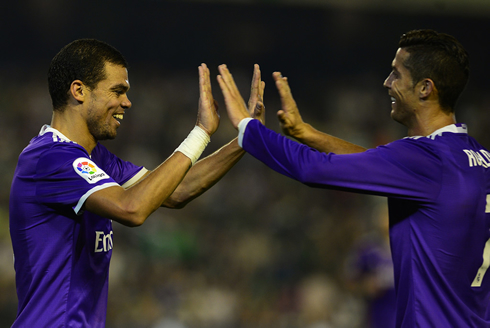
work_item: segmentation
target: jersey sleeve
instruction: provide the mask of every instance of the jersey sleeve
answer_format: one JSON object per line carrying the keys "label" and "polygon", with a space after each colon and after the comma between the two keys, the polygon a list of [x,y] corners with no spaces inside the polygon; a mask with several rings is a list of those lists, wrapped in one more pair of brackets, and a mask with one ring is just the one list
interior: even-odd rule
{"label": "jersey sleeve", "polygon": [[144,167],[135,165],[131,162],[122,160],[108,150],[99,142],[92,153],[92,157],[106,173],[122,186],[126,188],[136,182],[149,171]]}
{"label": "jersey sleeve", "polygon": [[422,201],[429,199],[433,199],[440,189],[441,169],[441,162],[436,152],[432,149],[426,143],[411,139],[402,139],[387,145],[368,150],[362,153],[339,155],[331,153],[327,154],[291,140],[265,127],[258,120],[252,120],[247,125],[243,136],[242,147],[249,153],[264,163],[275,171],[313,187],[321,187],[351,191],[376,195],[389,196]]}
{"label": "jersey sleeve", "polygon": [[42,203],[55,206],[69,206],[79,215],[83,204],[88,197],[96,191],[112,186],[117,186],[118,184],[110,175],[103,170],[91,159],[87,155],[84,151],[75,147],[69,147],[55,146],[41,156],[38,162],[35,179],[36,183],[36,198]]}

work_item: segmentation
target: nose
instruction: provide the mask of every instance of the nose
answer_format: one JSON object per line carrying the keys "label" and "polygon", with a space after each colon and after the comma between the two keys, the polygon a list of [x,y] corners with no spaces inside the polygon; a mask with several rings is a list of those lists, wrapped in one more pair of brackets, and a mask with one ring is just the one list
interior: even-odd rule
{"label": "nose", "polygon": [[392,81],[392,75],[393,75],[391,72],[390,74],[385,80],[383,84],[384,87],[388,89],[392,88],[391,87]]}
{"label": "nose", "polygon": [[131,108],[132,104],[128,97],[126,95],[125,98],[121,103],[121,107],[126,108],[124,109],[128,109]]}

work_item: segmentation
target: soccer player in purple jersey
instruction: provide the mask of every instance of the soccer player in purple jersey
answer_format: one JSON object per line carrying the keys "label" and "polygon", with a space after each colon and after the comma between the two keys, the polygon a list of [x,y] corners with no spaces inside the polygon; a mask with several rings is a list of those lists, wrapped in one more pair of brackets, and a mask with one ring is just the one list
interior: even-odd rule
{"label": "soccer player in purple jersey", "polygon": [[384,83],[392,102],[391,118],[407,127],[409,137],[372,149],[366,149],[318,131],[302,120],[285,78],[278,72],[273,74],[283,107],[277,114],[284,133],[302,142],[295,142],[268,129],[259,122],[249,117],[241,97],[226,66],[220,66],[219,83],[224,95],[228,114],[232,123],[239,131],[239,144],[248,152],[276,171],[310,186],[338,189],[384,196],[388,196],[390,234],[396,293],[396,327],[490,327],[490,273],[486,275],[490,262],[490,153],[468,134],[466,125],[456,123],[455,104],[467,82],[469,71],[467,52],[454,37],[430,30],[413,30],[401,36],[391,71]]}
{"label": "soccer player in purple jersey", "polygon": [[[104,42],[91,39],[81,39],[68,44],[52,60],[48,74],[49,89],[53,105],[52,125],[45,125],[20,155],[12,184],[10,198],[10,230],[15,260],[17,294],[19,300],[17,317],[12,327],[105,327],[109,266],[113,245],[112,220],[128,226],[139,226],[160,206],[180,208],[215,184],[245,153],[235,139],[206,158],[196,162],[219,125],[219,118],[215,102],[212,96],[208,67],[203,63],[199,68],[200,99],[196,126],[171,156],[152,171],[122,160],[107,150],[97,141],[115,138],[124,115],[131,106],[127,93],[130,87],[126,61],[119,51]],[[258,116],[263,112],[258,101],[263,93],[263,84],[260,80],[260,74],[254,74],[249,108]]]}

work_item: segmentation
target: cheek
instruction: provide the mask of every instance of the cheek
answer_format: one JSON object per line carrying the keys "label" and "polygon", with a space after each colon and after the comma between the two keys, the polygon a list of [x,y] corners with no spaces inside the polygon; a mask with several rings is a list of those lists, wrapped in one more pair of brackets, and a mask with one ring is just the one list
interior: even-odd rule
{"label": "cheek", "polygon": [[404,96],[403,88],[402,90],[398,84],[393,84],[392,89],[393,94],[399,99],[403,99],[404,98],[403,94]]}
{"label": "cheek", "polygon": [[107,108],[110,110],[115,109],[119,109],[117,108],[121,107],[121,100],[119,99],[110,99],[107,104]]}

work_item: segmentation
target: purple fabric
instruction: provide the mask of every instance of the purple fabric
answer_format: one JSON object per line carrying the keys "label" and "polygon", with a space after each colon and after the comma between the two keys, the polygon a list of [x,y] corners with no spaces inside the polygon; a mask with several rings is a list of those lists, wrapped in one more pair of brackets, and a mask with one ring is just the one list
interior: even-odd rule
{"label": "purple fabric", "polygon": [[21,153],[12,183],[10,198],[10,229],[15,259],[16,283],[19,302],[17,318],[12,327],[105,327],[108,285],[108,273],[113,244],[112,221],[81,209],[86,196],[99,189],[122,184],[139,172],[142,168],[120,160],[101,145],[97,145],[90,157],[84,148],[72,142],[55,130],[45,126],[40,132]]}
{"label": "purple fabric", "polygon": [[[339,155],[322,153],[284,137],[264,127],[255,119],[247,124],[243,139],[243,149],[276,171],[310,186],[345,190],[388,197],[390,218],[390,236],[397,297],[396,304],[396,327],[489,327],[490,274],[482,275],[486,270],[483,259],[485,246],[490,237],[490,215],[487,211],[487,197],[490,193],[490,153],[467,134],[466,126],[462,124],[451,125],[437,131],[427,137],[407,138],[357,154]],[[475,280],[481,281],[478,286],[471,286]]]}

